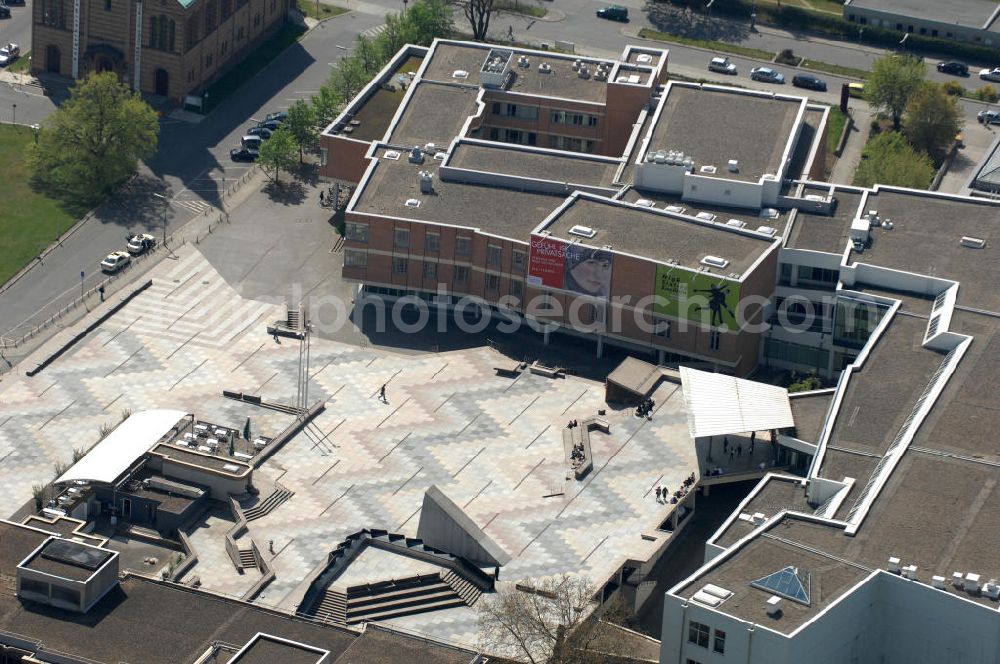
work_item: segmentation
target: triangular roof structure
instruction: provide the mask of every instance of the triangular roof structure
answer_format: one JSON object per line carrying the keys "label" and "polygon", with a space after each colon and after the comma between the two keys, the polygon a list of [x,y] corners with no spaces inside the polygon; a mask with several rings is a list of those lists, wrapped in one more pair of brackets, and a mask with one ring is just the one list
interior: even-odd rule
{"label": "triangular roof structure", "polygon": [[786,388],[715,373],[701,371],[681,366],[680,371],[690,433],[693,438],[786,428],[795,426]]}
{"label": "triangular roof structure", "polygon": [[809,572],[801,572],[797,567],[788,566],[771,574],[751,582],[751,586],[807,606],[810,605],[810,590],[811,576]]}
{"label": "triangular roof structure", "polygon": [[442,492],[436,485],[432,485],[425,493],[416,536],[429,546],[482,565],[505,565],[512,557],[498,545],[491,537],[484,533],[462,509]]}

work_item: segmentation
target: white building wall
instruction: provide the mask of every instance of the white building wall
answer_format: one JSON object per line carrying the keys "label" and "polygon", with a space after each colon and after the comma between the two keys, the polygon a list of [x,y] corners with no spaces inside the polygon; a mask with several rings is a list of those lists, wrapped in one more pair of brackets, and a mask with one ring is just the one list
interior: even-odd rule
{"label": "white building wall", "polygon": [[[763,207],[763,189],[760,183],[732,180],[717,176],[704,176],[693,173],[689,173],[684,177],[682,198],[687,201],[701,202],[732,207],[750,208],[757,209]],[[716,168],[726,169],[725,164]]]}

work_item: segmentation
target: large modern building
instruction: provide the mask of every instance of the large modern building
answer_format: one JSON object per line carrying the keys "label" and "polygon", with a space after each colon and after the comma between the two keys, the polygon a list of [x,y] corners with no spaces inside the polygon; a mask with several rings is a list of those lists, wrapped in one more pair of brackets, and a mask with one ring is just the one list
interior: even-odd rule
{"label": "large modern building", "polygon": [[[823,215],[831,211],[831,198],[819,195],[797,198],[786,183],[823,165],[826,110],[801,97],[665,81],[667,52],[629,46],[616,61],[587,60],[564,55],[438,40],[428,50],[407,46],[323,133],[324,175],[357,185],[346,211],[345,276],[369,294],[460,304],[471,297],[479,308],[538,324],[547,338],[556,330],[591,338],[599,355],[607,342],[646,352],[659,362],[693,362],[744,375],[757,365],[768,298],[774,290],[780,239],[796,205]],[[418,65],[412,77],[397,73],[415,59]],[[386,107],[392,95],[399,97],[398,108]],[[739,302],[758,304],[738,311]]]}
{"label": "large modern building", "polygon": [[253,46],[283,22],[291,5],[289,0],[165,0],[155,4],[138,0],[40,0],[32,6],[33,71],[59,74],[77,79],[91,72],[112,71],[135,90],[166,97],[181,104],[187,95],[200,95],[208,84],[246,55]]}
{"label": "large modern building", "polygon": [[989,46],[1000,45],[1000,9],[996,3],[989,0],[952,0],[946,3],[940,3],[927,0],[845,0],[842,13],[846,20],[857,24],[861,30],[868,26],[931,37],[968,42]]}

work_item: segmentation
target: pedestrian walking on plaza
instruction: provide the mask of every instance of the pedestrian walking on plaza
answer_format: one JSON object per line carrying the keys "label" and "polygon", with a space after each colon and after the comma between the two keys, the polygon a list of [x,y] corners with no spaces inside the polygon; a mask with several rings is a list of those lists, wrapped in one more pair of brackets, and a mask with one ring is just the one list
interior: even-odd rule
{"label": "pedestrian walking on plaza", "polygon": [[660,502],[661,498],[661,489],[658,485],[656,488],[656,498],[657,502]]}
{"label": "pedestrian walking on plaza", "polygon": [[514,40],[513,27],[512,25],[509,25],[508,32],[507,36],[509,40],[513,41]]}
{"label": "pedestrian walking on plaza", "polygon": [[269,548],[269,552],[273,555],[275,552],[274,550],[273,539],[270,539],[268,544]]}
{"label": "pedestrian walking on plaza", "polygon": [[728,442],[728,436],[724,437],[723,442],[724,453],[728,452],[729,445]]}
{"label": "pedestrian walking on plaza", "polygon": [[324,206],[325,204],[324,192],[320,189],[319,195],[321,206]]}
{"label": "pedestrian walking on plaza", "polygon": [[100,297],[100,301],[103,302],[105,298],[105,289],[103,285],[99,286],[98,290]]}
{"label": "pedestrian walking on plaza", "polygon": [[737,445],[736,449],[737,451],[737,457],[741,457],[742,455],[742,445]]}
{"label": "pedestrian walking on plaza", "polygon": [[756,431],[752,431],[751,434],[750,438],[751,446],[755,441],[756,435]]}
{"label": "pedestrian walking on plaza", "polygon": [[383,403],[387,403],[386,394],[386,384],[383,384],[380,389],[379,394],[379,398]]}
{"label": "pedestrian walking on plaza", "polygon": [[748,454],[751,455],[753,454],[754,446],[754,441],[752,437],[749,444],[749,449]]}
{"label": "pedestrian walking on plaza", "polygon": [[729,454],[730,461],[733,461],[735,456],[735,451],[734,449],[730,449]]}

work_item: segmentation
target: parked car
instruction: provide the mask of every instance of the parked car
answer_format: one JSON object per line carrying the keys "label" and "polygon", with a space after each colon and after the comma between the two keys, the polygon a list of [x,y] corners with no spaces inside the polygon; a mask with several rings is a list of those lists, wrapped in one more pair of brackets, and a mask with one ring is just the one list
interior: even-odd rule
{"label": "parked car", "polygon": [[273,131],[267,127],[261,126],[255,126],[250,128],[246,131],[246,135],[255,136],[259,136],[263,139],[266,140],[270,138]]}
{"label": "parked car", "polygon": [[131,260],[131,256],[126,251],[115,251],[108,255],[105,259],[100,262],[100,266],[103,272],[110,273],[114,273],[120,271],[130,264]]}
{"label": "parked car", "polygon": [[848,92],[849,96],[857,98],[863,98],[864,96],[865,84],[860,82],[853,82],[848,84]]}
{"label": "parked car", "polygon": [[0,66],[6,66],[10,64],[20,56],[20,48],[17,44],[9,43],[0,48]]}
{"label": "parked car", "polygon": [[8,6],[4,4],[0,4],[0,19],[5,18],[11,18],[11,11]]}
{"label": "parked car", "polygon": [[259,136],[253,135],[246,135],[241,138],[241,144],[243,148],[258,151],[263,143],[263,139]]}
{"label": "parked car", "polygon": [[276,112],[268,113],[265,117],[265,121],[276,121],[280,123],[284,122],[288,118],[288,113],[285,111],[280,111]]}
{"label": "parked car", "polygon": [[823,80],[813,75],[803,74],[799,74],[794,76],[793,77],[792,82],[793,86],[803,88],[820,91],[827,91],[827,83]]}
{"label": "parked car", "polygon": [[1000,82],[1000,67],[989,69],[981,69],[979,73],[979,78],[985,80],[997,82]]}
{"label": "parked car", "polygon": [[596,17],[623,22],[629,22],[629,13],[626,7],[615,5],[605,7],[601,8],[596,11]]}
{"label": "parked car", "polygon": [[969,71],[967,65],[959,62],[941,62],[936,65],[937,71],[958,76],[969,76]]}
{"label": "parked car", "polygon": [[784,84],[784,76],[778,72],[768,67],[756,67],[751,70],[751,79],[764,82]]}
{"label": "parked car", "polygon": [[277,130],[281,126],[282,122],[279,120],[272,119],[270,120],[266,120],[255,125],[256,127],[265,128],[273,132]]}
{"label": "parked car", "polygon": [[731,62],[728,57],[715,57],[710,60],[707,68],[711,71],[730,75],[734,75],[738,74],[736,65]]}
{"label": "parked car", "polygon": [[258,150],[252,149],[245,147],[238,147],[230,150],[230,156],[232,161],[241,162],[250,162],[255,161],[259,156]]}
{"label": "parked car", "polygon": [[1000,110],[986,110],[978,112],[977,119],[981,124],[1000,124]]}
{"label": "parked car", "polygon": [[127,246],[128,253],[134,256],[144,254],[156,245],[156,240],[153,235],[144,233],[131,235],[128,239]]}

